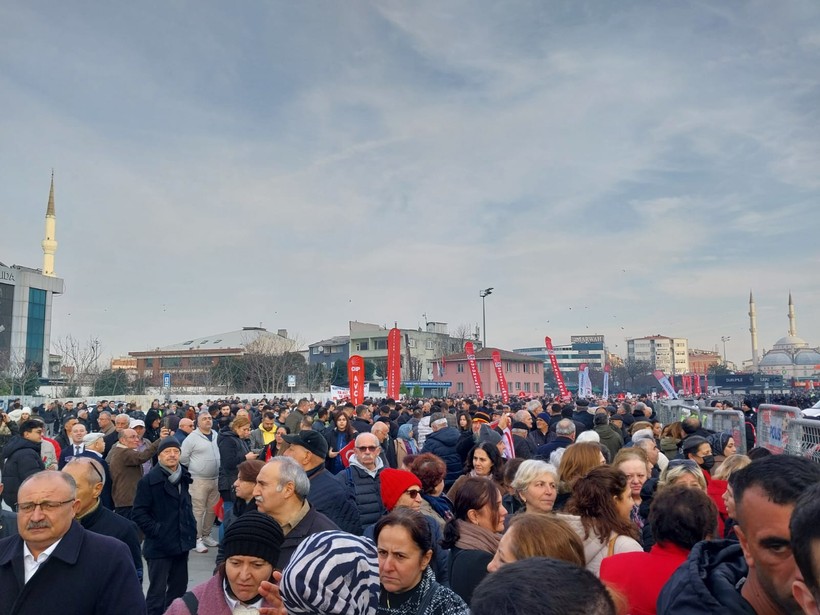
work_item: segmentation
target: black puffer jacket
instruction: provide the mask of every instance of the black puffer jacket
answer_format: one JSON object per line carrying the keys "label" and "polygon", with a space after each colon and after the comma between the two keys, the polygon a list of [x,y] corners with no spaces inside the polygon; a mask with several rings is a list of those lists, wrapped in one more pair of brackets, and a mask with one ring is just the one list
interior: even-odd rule
{"label": "black puffer jacket", "polygon": [[[339,482],[355,500],[359,514],[359,518],[362,528],[375,523],[386,512],[381,498],[380,483],[378,473],[374,479],[362,466],[358,465],[354,455],[351,460],[351,465],[334,477]],[[381,459],[376,460],[381,466]]]}
{"label": "black puffer jacket", "polygon": [[462,474],[463,466],[460,455],[457,450],[457,445],[460,437],[460,433],[456,428],[446,427],[428,435],[423,446],[422,453],[431,453],[441,458],[445,463],[447,471],[445,478],[445,488],[449,488],[457,479]]}
{"label": "black puffer jacket", "polygon": [[237,466],[246,460],[246,456],[250,449],[250,442],[241,439],[233,430],[223,429],[219,434],[217,442],[220,455],[220,462],[218,482],[218,488],[223,499],[231,499],[232,487],[238,476]]}
{"label": "black puffer jacket", "polygon": [[41,445],[16,434],[6,445],[3,450],[3,457],[4,461],[2,481],[4,486],[2,498],[12,510],[17,503],[17,496],[20,485],[27,478],[33,474],[45,469],[41,454]]}
{"label": "black puffer jacket", "polygon": [[686,561],[680,566],[662,589],[657,602],[657,612],[667,615],[691,615],[709,613],[730,613],[734,615],[755,615],[754,609],[741,595],[737,587],[738,583],[748,575],[748,567],[739,544],[735,541],[719,540],[701,542],[695,545]]}

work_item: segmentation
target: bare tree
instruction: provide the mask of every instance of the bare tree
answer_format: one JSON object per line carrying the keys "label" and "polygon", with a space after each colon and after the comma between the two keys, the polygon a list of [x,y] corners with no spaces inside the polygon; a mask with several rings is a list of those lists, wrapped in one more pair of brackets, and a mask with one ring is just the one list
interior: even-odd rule
{"label": "bare tree", "polygon": [[[292,374],[297,376],[297,381],[305,382],[305,374],[293,373],[297,371],[302,371],[306,368],[304,360],[297,352],[299,344],[297,340],[286,338],[276,335],[269,334],[259,336],[245,345],[245,353],[242,358],[246,371],[246,386],[254,392],[269,393],[286,391],[287,385],[287,376]],[[297,356],[302,360],[298,361]]]}
{"label": "bare tree", "polygon": [[463,351],[464,345],[467,341],[474,341],[474,335],[473,328],[468,324],[463,323],[455,327],[450,336],[453,340],[458,340],[459,344],[458,352]]}
{"label": "bare tree", "polygon": [[71,335],[57,339],[54,343],[55,352],[62,357],[62,367],[63,385],[58,392],[60,397],[72,397],[83,395],[85,391],[92,391],[96,380],[100,372],[99,360],[101,355],[101,345],[98,338],[90,336],[87,341],[81,341]]}

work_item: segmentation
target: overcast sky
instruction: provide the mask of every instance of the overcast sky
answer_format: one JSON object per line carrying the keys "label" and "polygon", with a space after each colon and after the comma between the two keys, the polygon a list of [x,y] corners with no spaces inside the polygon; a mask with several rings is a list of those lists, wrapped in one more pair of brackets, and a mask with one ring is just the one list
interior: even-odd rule
{"label": "overcast sky", "polygon": [[99,336],[105,355],[118,355],[253,325],[286,329],[305,344],[346,333],[349,319],[410,328],[429,320],[481,324],[480,288],[495,287],[486,303],[488,344],[508,348],[542,345],[545,334],[564,344],[572,334],[604,333],[611,352],[626,355],[625,338],[656,334],[687,338],[694,348],[714,349],[728,335],[728,359],[737,363],[751,356],[747,315],[749,290],[756,294],[760,347],[767,348],[787,332],[787,292],[794,293],[799,336],[820,345],[820,2],[790,2],[435,1],[431,2],[36,2],[0,3],[0,227],[4,231],[0,261],[39,267],[50,170],[56,169],[57,249],[55,268],[67,291],[54,302],[52,335]]}

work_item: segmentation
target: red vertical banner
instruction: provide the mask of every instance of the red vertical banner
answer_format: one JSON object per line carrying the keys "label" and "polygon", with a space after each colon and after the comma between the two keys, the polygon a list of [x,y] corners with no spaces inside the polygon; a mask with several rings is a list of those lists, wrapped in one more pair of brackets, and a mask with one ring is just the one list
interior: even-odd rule
{"label": "red vertical banner", "polygon": [[483,394],[481,380],[477,368],[474,344],[471,342],[467,342],[464,347],[471,375],[473,379],[476,393],[479,398],[483,398]]}
{"label": "red vertical banner", "polygon": [[348,361],[348,376],[351,399],[351,403],[358,405],[363,403],[364,399],[364,394],[365,372],[364,361],[362,357],[358,355],[351,355]]}
{"label": "red vertical banner", "polygon": [[557,360],[551,338],[548,335],[545,339],[545,343],[550,360],[554,376],[560,393],[562,397],[568,398],[570,397],[561,373]]}
{"label": "red vertical banner", "polygon": [[492,360],[502,396],[502,400],[505,404],[509,402],[509,393],[506,378],[503,371],[503,367],[500,353],[497,349],[492,352]]}
{"label": "red vertical banner", "polygon": [[389,331],[387,341],[387,396],[398,400],[401,380],[401,365],[400,361],[401,355],[401,334],[399,329],[394,327]]}
{"label": "red vertical banner", "polygon": [[694,375],[695,381],[695,386],[694,393],[697,395],[701,395],[702,391],[701,388],[700,377],[699,373]]}
{"label": "red vertical banner", "polygon": [[670,383],[673,389],[677,391],[676,384],[675,385],[674,375],[670,375],[669,377]]}

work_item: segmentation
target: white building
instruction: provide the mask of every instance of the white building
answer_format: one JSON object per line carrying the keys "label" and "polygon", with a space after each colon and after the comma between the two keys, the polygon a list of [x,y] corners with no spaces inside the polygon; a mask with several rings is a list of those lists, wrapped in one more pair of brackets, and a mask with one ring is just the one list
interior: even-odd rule
{"label": "white building", "polygon": [[676,375],[690,372],[688,356],[688,340],[684,338],[674,338],[658,335],[644,337],[627,340],[627,358],[631,361],[647,361],[653,369],[661,370],[667,375]]}

